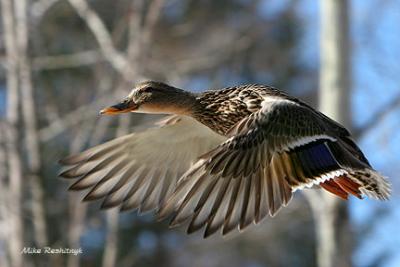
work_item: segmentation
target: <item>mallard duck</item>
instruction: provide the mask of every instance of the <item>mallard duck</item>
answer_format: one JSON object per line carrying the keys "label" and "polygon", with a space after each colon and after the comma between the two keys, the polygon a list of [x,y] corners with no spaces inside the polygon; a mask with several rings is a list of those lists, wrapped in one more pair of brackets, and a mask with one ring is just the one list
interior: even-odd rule
{"label": "mallard duck", "polygon": [[70,156],[59,161],[66,168],[59,176],[78,180],[69,187],[73,190],[90,189],[83,200],[103,199],[102,208],[119,207],[121,211],[135,209],[144,212],[155,210],[160,219],[172,216],[171,225],[176,226],[188,221],[187,233],[191,233],[205,227],[204,236],[208,236],[222,229],[223,236],[235,229],[241,230],[252,223],[258,223],[267,215],[274,216],[282,206],[286,206],[291,199],[294,191],[305,188],[316,187],[322,188],[343,199],[348,199],[350,194],[358,198],[366,196],[382,200],[389,199],[390,186],[386,179],[374,170],[347,130],[341,125],[297,99],[269,86],[255,84],[230,87],[196,94],[158,82],[150,81],[136,85],[126,98],[116,105],[104,109],[99,113],[108,115],[129,112],[170,114],[155,127],[144,131],[123,136],[89,149],[79,154]]}

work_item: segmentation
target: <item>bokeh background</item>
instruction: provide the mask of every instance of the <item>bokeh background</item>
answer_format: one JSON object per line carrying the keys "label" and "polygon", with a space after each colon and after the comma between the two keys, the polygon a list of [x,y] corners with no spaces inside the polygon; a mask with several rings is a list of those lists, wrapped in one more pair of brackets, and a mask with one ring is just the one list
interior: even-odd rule
{"label": "bokeh background", "polygon": [[[58,178],[58,159],[128,132],[145,128],[160,117],[148,115],[129,114],[117,117],[99,117],[97,111],[126,95],[134,84],[145,79],[164,81],[179,87],[198,92],[208,89],[247,83],[260,83],[272,85],[300,98],[314,106],[318,106],[321,30],[321,2],[329,0],[119,0],[1,0],[0,47],[0,266],[249,266],[319,266],[316,217],[310,206],[311,197],[297,192],[292,202],[273,219],[267,218],[258,226],[224,239],[220,237],[205,240],[199,235],[186,236],[182,228],[169,230],[166,222],[156,222],[152,214],[138,216],[136,212],[118,214],[117,210],[99,211],[99,203],[80,203],[83,193],[67,192],[68,182]],[[400,84],[400,2],[395,0],[347,1],[350,43],[347,52],[350,68],[349,125],[359,144],[375,168],[388,177],[393,185],[393,197],[387,202],[353,199],[342,205],[334,228],[348,236],[337,249],[343,266],[371,266],[400,267],[400,193]],[[69,254],[21,254],[21,247],[45,247],[57,248],[82,248],[83,253],[76,256]]]}

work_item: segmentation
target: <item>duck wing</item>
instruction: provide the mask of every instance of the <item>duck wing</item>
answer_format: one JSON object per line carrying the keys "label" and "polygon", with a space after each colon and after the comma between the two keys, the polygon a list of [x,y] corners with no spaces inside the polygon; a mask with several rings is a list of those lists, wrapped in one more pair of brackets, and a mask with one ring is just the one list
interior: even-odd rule
{"label": "duck wing", "polygon": [[240,121],[230,130],[230,138],[201,157],[180,179],[175,191],[161,208],[158,215],[162,218],[174,214],[170,225],[174,226],[190,220],[188,232],[194,232],[205,226],[204,237],[209,236],[222,228],[222,234],[226,234],[236,228],[243,229],[251,223],[257,223],[268,214],[272,216],[283,206],[288,204],[295,190],[318,185],[342,198],[347,199],[349,194],[360,197],[364,194],[379,199],[388,199],[390,187],[386,179],[372,169],[360,150],[350,138],[347,131],[339,125],[306,105],[283,98],[270,98],[264,100],[261,109]]}
{"label": "duck wing", "polygon": [[120,206],[120,210],[138,209],[140,213],[156,209],[173,191],[180,176],[197,160],[199,156],[226,140],[226,138],[215,133],[205,126],[186,116],[171,116],[161,122],[158,126],[144,131],[123,136],[89,149],[81,153],[67,157],[59,161],[61,165],[65,166],[60,176],[65,178],[77,180],[70,186],[70,190],[89,190],[83,200],[90,200],[104,199],[101,208]]}

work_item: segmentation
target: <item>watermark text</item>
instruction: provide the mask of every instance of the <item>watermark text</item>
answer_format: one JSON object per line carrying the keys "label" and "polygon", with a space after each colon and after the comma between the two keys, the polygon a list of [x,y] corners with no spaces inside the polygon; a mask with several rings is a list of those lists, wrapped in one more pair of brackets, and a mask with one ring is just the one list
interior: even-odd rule
{"label": "watermark text", "polygon": [[21,254],[72,254],[76,256],[83,253],[82,248],[66,248],[60,247],[56,248],[45,246],[47,247],[40,247],[42,248],[34,247],[25,247],[21,250]]}

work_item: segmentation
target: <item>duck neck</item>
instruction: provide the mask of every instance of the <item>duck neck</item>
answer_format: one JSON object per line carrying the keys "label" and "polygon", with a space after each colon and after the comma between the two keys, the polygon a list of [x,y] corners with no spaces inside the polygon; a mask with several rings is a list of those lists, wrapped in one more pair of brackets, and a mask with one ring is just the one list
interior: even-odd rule
{"label": "duck neck", "polygon": [[191,115],[197,104],[196,95],[190,92],[185,91],[181,89],[171,87],[167,90],[162,90],[158,91],[156,95],[151,99],[153,100],[141,104],[137,112],[141,113],[164,114],[169,114],[186,115],[191,116]]}
{"label": "duck neck", "polygon": [[178,89],[174,93],[171,97],[175,98],[170,102],[174,104],[172,108],[176,111],[172,113],[183,115],[193,116],[194,112],[198,109],[199,104],[196,97],[196,94],[186,91]]}

